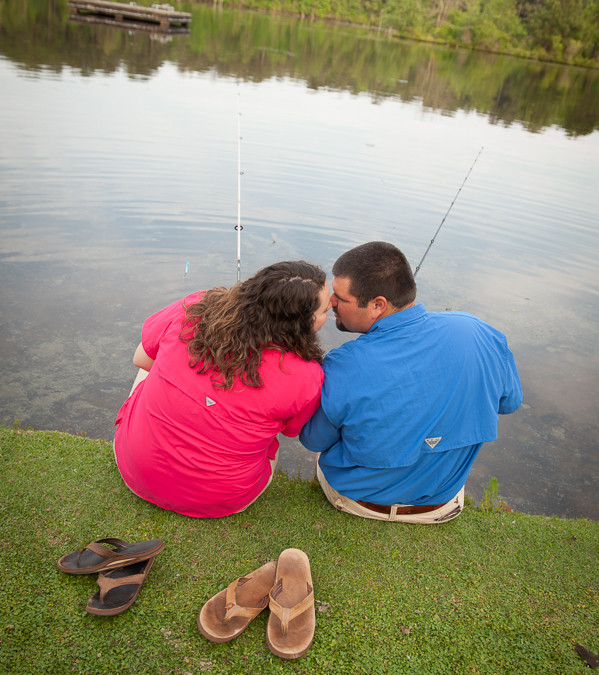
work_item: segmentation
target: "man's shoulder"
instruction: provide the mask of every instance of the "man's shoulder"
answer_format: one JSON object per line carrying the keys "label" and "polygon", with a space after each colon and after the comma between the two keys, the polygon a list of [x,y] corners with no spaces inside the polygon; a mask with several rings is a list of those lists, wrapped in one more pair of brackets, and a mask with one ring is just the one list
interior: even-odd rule
{"label": "man's shoulder", "polygon": [[349,341],[329,351],[325,356],[323,367],[325,372],[329,377],[333,372],[342,373],[346,373],[348,368],[349,364],[354,364],[359,357],[361,346],[359,343],[359,338]]}
{"label": "man's shoulder", "polygon": [[470,363],[477,363],[476,354],[480,358],[493,354],[501,359],[505,358],[508,347],[507,335],[479,317],[469,313],[460,311],[450,311],[431,315],[432,319],[428,336],[428,342],[432,345],[438,344],[456,356],[460,353]]}
{"label": "man's shoulder", "polygon": [[325,357],[325,363],[342,360],[351,356],[360,350],[360,337],[348,341],[330,350]]}
{"label": "man's shoulder", "polygon": [[449,309],[445,311],[428,312],[426,317],[430,320],[449,321],[457,321],[468,322],[472,321],[486,323],[476,315],[460,310],[451,310]]}
{"label": "man's shoulder", "polygon": [[431,312],[426,315],[429,320],[445,323],[450,326],[453,325],[457,327],[473,328],[476,327],[480,329],[488,331],[495,334],[502,334],[501,332],[486,321],[478,316],[464,311],[454,310],[449,310],[444,312]]}

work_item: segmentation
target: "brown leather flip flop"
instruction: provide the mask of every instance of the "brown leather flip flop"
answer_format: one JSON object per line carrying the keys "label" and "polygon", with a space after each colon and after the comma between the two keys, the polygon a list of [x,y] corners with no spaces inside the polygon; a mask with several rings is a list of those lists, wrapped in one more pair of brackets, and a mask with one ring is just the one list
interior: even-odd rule
{"label": "brown leather flip flop", "polygon": [[[133,564],[154,557],[164,549],[164,543],[159,538],[143,542],[131,544],[119,538],[104,538],[90,543],[84,549],[62,556],[57,564],[61,571],[71,574],[88,574],[100,572]],[[113,548],[102,545],[107,544]]]}
{"label": "brown leather flip flop", "polygon": [[275,585],[271,591],[269,604],[270,612],[266,635],[268,647],[273,653],[283,659],[294,659],[302,656],[307,652],[313,641],[315,628],[315,619],[314,596],[309,559],[303,551],[291,548],[285,550],[280,554],[277,564]]}
{"label": "brown leather flip flop", "polygon": [[272,561],[248,574],[233,581],[228,587],[211,598],[204,604],[197,618],[198,629],[208,640],[218,643],[228,642],[242,633],[253,619],[268,606],[269,594],[275,579],[276,562]]}
{"label": "brown leather flip flop", "polygon": [[145,580],[153,564],[155,557],[123,567],[100,573],[97,580],[100,590],[89,599],[86,609],[88,613],[104,616],[111,616],[119,614],[125,611],[134,603]]}

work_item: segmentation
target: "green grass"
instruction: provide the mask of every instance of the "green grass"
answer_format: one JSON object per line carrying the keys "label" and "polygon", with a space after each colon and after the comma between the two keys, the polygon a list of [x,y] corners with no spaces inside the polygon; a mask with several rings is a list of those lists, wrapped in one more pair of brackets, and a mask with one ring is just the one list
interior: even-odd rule
{"label": "green grass", "polygon": [[[0,430],[1,493],[0,498],[1,673],[304,673],[308,674],[469,673],[584,673],[588,668],[573,648],[576,643],[599,653],[598,522],[520,515],[501,509],[468,507],[459,519],[439,526],[415,526],[358,519],[333,510],[317,485],[277,474],[270,489],[243,514],[216,520],[191,519],[158,508],[134,496],[120,479],[109,443],[53,432],[36,432],[17,428]],[[265,643],[266,611],[234,642],[218,645],[207,642],[197,630],[196,617],[204,602],[235,578],[274,558],[286,547],[302,548],[310,558],[317,606],[316,636],[311,650],[299,660],[287,663],[272,655]],[[57,570],[57,559],[97,538],[116,535],[131,542],[160,537],[166,544],[132,608],[117,617],[96,617],[85,612],[86,601],[97,589],[94,576],[71,576]]]}

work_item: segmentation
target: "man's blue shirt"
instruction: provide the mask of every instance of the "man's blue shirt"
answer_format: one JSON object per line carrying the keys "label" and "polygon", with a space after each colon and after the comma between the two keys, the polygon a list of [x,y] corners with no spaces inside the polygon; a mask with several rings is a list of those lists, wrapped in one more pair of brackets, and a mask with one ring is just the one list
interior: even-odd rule
{"label": "man's blue shirt", "polygon": [[302,430],[300,440],[310,450],[322,453],[318,462],[330,486],[348,497],[383,504],[441,504],[454,497],[464,484],[474,460],[483,443],[497,439],[498,414],[511,413],[521,405],[522,391],[514,359],[503,334],[476,317],[462,312],[428,313],[422,303],[378,320],[366,334],[331,351],[324,360],[325,377],[320,408]]}

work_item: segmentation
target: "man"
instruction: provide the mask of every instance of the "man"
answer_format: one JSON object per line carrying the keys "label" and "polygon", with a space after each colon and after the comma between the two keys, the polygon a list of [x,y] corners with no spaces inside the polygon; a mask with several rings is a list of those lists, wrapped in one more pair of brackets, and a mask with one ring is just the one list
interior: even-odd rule
{"label": "man", "polygon": [[331,301],[338,329],[363,334],[328,353],[324,363],[325,378],[320,407],[303,429],[299,439],[308,449],[317,453],[317,476],[329,501],[339,510],[366,518],[428,524],[444,522],[459,516],[464,504],[464,485],[472,465],[483,443],[497,439],[498,414],[512,413],[521,405],[522,391],[514,359],[504,335],[478,318],[462,312],[428,313],[422,304],[415,304],[416,286],[408,261],[400,250],[386,242],[370,242],[346,252],[334,263]]}

